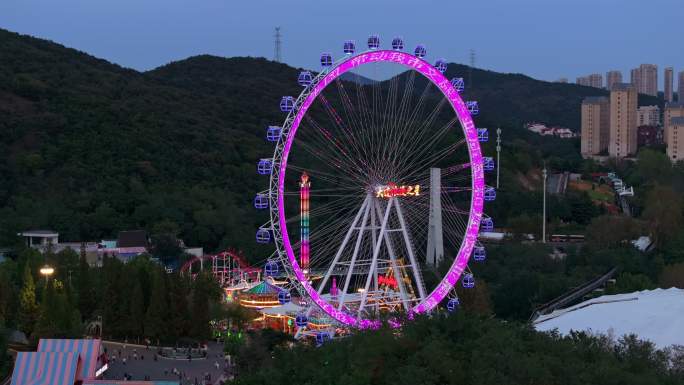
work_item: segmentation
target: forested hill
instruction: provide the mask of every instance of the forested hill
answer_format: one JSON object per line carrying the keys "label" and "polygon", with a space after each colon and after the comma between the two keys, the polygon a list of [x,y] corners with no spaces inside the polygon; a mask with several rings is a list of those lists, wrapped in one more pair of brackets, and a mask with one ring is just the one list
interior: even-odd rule
{"label": "forested hill", "polygon": [[[265,188],[266,180],[255,175],[255,163],[261,157],[270,155],[272,148],[263,138],[266,125],[283,121],[277,106],[281,95],[294,95],[301,89],[296,83],[298,69],[263,59],[197,56],[143,73],[121,67],[51,42],[0,30],[0,246],[12,244],[18,230],[30,228],[50,228],[61,232],[63,240],[95,240],[112,237],[121,229],[145,228],[152,233],[176,233],[190,245],[203,246],[209,250],[232,246],[243,249],[248,254],[263,254],[266,250],[257,250],[253,241],[255,228],[267,220],[258,216],[250,204],[254,193]],[[522,122],[535,120],[577,128],[579,124],[579,102],[583,96],[602,94],[600,90],[572,85],[547,83],[523,76],[473,70],[473,97],[481,102],[483,121],[513,130]],[[448,76],[466,75],[467,67],[451,64]]]}

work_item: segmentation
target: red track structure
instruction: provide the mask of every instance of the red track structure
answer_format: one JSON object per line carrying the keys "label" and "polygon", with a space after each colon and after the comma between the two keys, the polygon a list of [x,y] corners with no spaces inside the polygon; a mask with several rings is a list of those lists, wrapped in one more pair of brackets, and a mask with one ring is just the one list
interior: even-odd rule
{"label": "red track structure", "polygon": [[239,251],[233,250],[227,250],[217,254],[209,255],[204,255],[200,257],[195,257],[187,261],[180,269],[180,274],[190,274],[194,277],[197,273],[206,269],[211,268],[211,273],[217,281],[223,287],[233,286],[243,280],[249,281],[258,280],[261,273],[261,269],[250,266]]}

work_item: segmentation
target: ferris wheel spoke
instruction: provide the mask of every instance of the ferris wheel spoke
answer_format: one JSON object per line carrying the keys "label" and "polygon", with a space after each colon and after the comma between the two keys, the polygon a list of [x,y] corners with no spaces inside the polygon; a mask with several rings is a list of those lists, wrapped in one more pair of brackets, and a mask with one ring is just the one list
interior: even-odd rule
{"label": "ferris wheel spoke", "polygon": [[[472,205],[474,181],[468,157],[479,144],[466,141],[457,125],[468,117],[460,110],[450,108],[449,98],[461,96],[450,88],[445,93],[442,78],[437,75],[440,86],[435,86],[434,76],[426,72],[430,65],[407,70],[382,82],[345,82],[332,72],[332,81],[323,84],[307,110],[295,103],[296,119],[287,118],[282,132],[298,123],[285,145],[279,142],[274,158],[280,156],[286,163],[286,170],[273,176],[281,188],[275,192],[280,210],[271,206],[272,213],[288,231],[276,232],[290,235],[280,243],[276,242],[279,254],[306,260],[307,278],[298,289],[305,297],[310,284],[327,304],[314,312],[323,312],[342,323],[366,325],[367,320],[387,311],[429,310],[442,298],[444,286],[434,286],[429,274],[438,272],[434,250],[438,250],[440,260],[447,254],[454,260],[463,256],[453,251],[465,248],[465,235],[474,213],[481,214],[478,207]],[[307,173],[315,188],[294,184],[293,172]],[[440,236],[435,241],[435,216],[430,215],[436,204],[440,205]],[[397,52],[390,56],[404,60],[415,60],[412,54]],[[345,61],[347,70],[357,68],[357,61]],[[420,194],[412,194],[407,187],[420,185]],[[301,268],[294,263],[291,269],[301,278]],[[333,294],[331,280],[339,290]],[[367,61],[369,65],[378,66],[380,62]],[[426,78],[416,80],[416,73]],[[313,82],[320,82],[323,77],[316,77]],[[465,144],[469,152],[461,152]],[[320,83],[311,84],[319,90]]]}
{"label": "ferris wheel spoke", "polygon": [[[322,103],[326,112],[333,122],[333,126],[337,128],[342,133],[341,137],[345,139],[348,142],[349,146],[342,146],[338,138],[336,143],[337,147],[342,151],[346,153],[346,149],[352,149],[358,152],[360,151],[357,145],[353,131],[351,129],[340,116],[322,92],[318,97],[318,98]],[[347,119],[352,123],[353,119]],[[345,110],[343,101],[343,110]]]}
{"label": "ferris wheel spoke", "polygon": [[[307,122],[311,124],[322,135],[318,137],[327,139],[326,143],[333,154],[341,154],[338,156],[332,156],[335,160],[337,168],[346,171],[356,171],[357,176],[363,177],[365,173],[363,170],[368,168],[367,162],[362,153],[351,154],[350,150],[354,150],[353,146],[346,146],[328,130],[324,128],[311,117],[307,117]],[[353,167],[347,167],[350,163]],[[346,168],[342,166],[346,164]],[[325,158],[324,154],[322,157]]]}
{"label": "ferris wheel spoke", "polygon": [[424,151],[430,149],[431,145],[442,139],[449,130],[458,120],[456,117],[453,118],[445,124],[430,137],[428,143],[424,143],[423,139],[426,134],[433,125],[434,121],[445,104],[447,104],[445,99],[442,99],[434,109],[430,113],[425,120],[423,120],[417,128],[411,133],[405,137],[406,141],[403,145],[405,153],[412,154],[417,150],[422,149]]}
{"label": "ferris wheel spoke", "polygon": [[[303,167],[290,163],[288,167],[300,173],[306,172],[311,176],[317,178],[315,179],[323,181],[331,185],[335,185],[346,186],[344,187],[338,187],[337,190],[358,190],[357,184],[354,184],[358,181],[352,177],[342,173],[334,174],[322,171],[323,170]],[[339,184],[340,178],[351,183],[342,185]],[[298,195],[300,192],[293,192],[292,195]]]}
{"label": "ferris wheel spoke", "polygon": [[353,140],[355,148],[357,152],[365,153],[367,149],[366,144],[361,137],[358,137],[358,133],[364,131],[364,126],[362,120],[361,111],[356,111],[352,102],[342,82],[338,78],[336,81],[337,90],[341,100],[342,100],[343,110],[347,118],[351,123],[353,127],[353,131],[348,133],[350,138]]}
{"label": "ferris wheel spoke", "polygon": [[423,172],[432,165],[436,165],[439,162],[454,152],[464,144],[465,144],[465,140],[461,140],[450,145],[430,155],[429,157],[422,159],[418,156],[414,157],[408,164],[402,166],[403,169],[415,170],[404,176],[407,178],[415,176],[418,173]]}
{"label": "ferris wheel spoke", "polygon": [[424,104],[428,94],[431,88],[432,83],[428,81],[418,101],[407,118],[403,120],[403,124],[400,124],[398,132],[402,134],[399,138],[399,148],[403,148],[405,144],[407,137],[411,135],[411,130],[416,124],[416,120],[420,113],[423,109]]}
{"label": "ferris wheel spoke", "polygon": [[[351,167],[349,165],[345,166],[344,159],[332,154],[338,154],[339,152],[334,148],[329,151],[324,151],[307,142],[299,140],[294,141],[303,149],[311,155],[319,159],[325,165],[337,171],[334,177],[344,179],[351,183],[358,183],[364,180],[362,172],[354,172],[354,170],[362,168],[356,164]],[[311,173],[317,172],[321,175],[323,175],[323,171],[307,169],[313,172]],[[329,173],[328,173],[328,175],[334,175]]]}

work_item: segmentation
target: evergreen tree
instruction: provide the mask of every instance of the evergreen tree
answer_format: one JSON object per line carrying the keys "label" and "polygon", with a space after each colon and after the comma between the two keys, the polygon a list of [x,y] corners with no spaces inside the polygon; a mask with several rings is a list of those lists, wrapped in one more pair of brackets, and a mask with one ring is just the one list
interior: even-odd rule
{"label": "evergreen tree", "polygon": [[3,321],[0,318],[0,379],[5,377],[8,373],[7,372],[11,361],[11,357],[9,355],[7,348],[7,330]]}
{"label": "evergreen tree", "polygon": [[103,263],[102,274],[103,284],[102,282],[103,292],[100,303],[103,320],[103,330],[110,336],[121,337],[122,327],[125,315],[128,309],[122,306],[124,293],[122,292],[123,288],[121,284],[121,262],[114,258],[106,258]]}
{"label": "evergreen tree", "polygon": [[169,302],[170,310],[168,327],[169,325],[169,338],[172,338],[176,339],[182,336],[187,336],[190,328],[190,312],[188,306],[189,289],[187,280],[184,280],[179,274],[174,274],[170,276],[169,284]]}
{"label": "evergreen tree", "polygon": [[167,294],[165,281],[165,277],[160,270],[155,270],[152,275],[152,282],[149,306],[146,313],[144,329],[147,336],[157,339],[163,339],[166,335],[166,329],[168,318],[168,309]]}
{"label": "evergreen tree", "polygon": [[39,313],[39,309],[36,300],[36,291],[32,273],[31,270],[30,263],[26,263],[25,265],[23,277],[23,284],[20,293],[19,303],[18,324],[19,330],[23,331],[26,335],[30,335],[33,331]]}
{"label": "evergreen tree", "polygon": [[197,339],[204,340],[211,338],[210,321],[210,301],[217,301],[220,297],[220,289],[214,279],[210,275],[203,273],[199,273],[194,282],[192,296],[191,327],[190,334]]}
{"label": "evergreen tree", "polygon": [[129,300],[128,325],[128,331],[131,336],[144,336],[145,308],[145,303],[144,296],[141,284],[139,280],[135,279],[132,285],[131,295]]}
{"label": "evergreen tree", "polygon": [[78,298],[78,308],[82,316],[87,319],[91,318],[96,306],[96,291],[91,278],[90,268],[86,260],[85,253],[82,251],[79,261],[77,288]]}

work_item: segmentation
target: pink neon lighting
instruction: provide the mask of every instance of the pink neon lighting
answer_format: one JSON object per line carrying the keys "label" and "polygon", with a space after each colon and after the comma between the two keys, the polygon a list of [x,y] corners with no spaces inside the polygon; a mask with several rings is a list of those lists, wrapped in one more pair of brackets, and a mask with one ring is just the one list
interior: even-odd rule
{"label": "pink neon lighting", "polygon": [[296,112],[291,128],[284,144],[278,179],[278,218],[286,254],[296,276],[314,302],[332,318],[346,325],[363,328],[376,327],[377,321],[366,319],[357,321],[356,317],[342,310],[338,311],[336,307],[324,300],[307,280],[304,273],[297,260],[288,236],[284,206],[284,187],[288,156],[291,149],[298,126],[317,96],[333,81],[344,73],[366,63],[379,62],[391,62],[400,64],[419,72],[439,88],[449,101],[463,127],[470,158],[472,185],[471,206],[470,215],[464,239],[455,259],[446,275],[433,291],[419,304],[412,308],[412,312],[419,313],[429,311],[440,303],[453,287],[466,267],[476,241],[483,212],[484,196],[484,182],[483,161],[476,128],[471,116],[464,102],[449,80],[429,63],[408,53],[386,50],[379,50],[359,54],[349,58],[330,70],[314,87]]}

